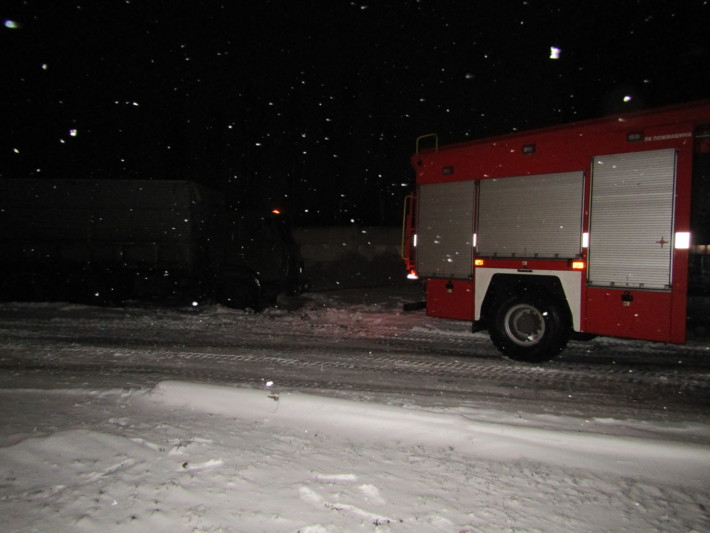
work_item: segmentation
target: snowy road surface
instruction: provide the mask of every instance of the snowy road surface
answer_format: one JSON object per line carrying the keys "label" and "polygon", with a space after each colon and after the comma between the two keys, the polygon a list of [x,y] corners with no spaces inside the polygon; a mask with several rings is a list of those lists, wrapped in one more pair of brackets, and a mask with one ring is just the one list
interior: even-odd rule
{"label": "snowy road surface", "polygon": [[6,531],[278,531],[299,532],[380,531],[710,531],[710,343],[696,339],[684,347],[608,339],[572,344],[560,359],[545,365],[523,365],[500,358],[484,333],[472,335],[465,324],[401,312],[401,304],[417,298],[410,288],[315,293],[257,315],[226,309],[94,308],[62,304],[0,304],[0,510]]}

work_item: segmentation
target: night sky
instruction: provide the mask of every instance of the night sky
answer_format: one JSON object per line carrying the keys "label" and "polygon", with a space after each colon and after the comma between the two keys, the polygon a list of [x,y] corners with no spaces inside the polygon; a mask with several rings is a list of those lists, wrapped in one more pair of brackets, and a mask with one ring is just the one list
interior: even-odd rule
{"label": "night sky", "polygon": [[418,135],[436,131],[444,143],[596,117],[621,111],[692,101],[710,96],[710,0],[655,1],[427,0],[316,1],[34,0],[4,0],[0,9],[0,59],[2,67],[2,134],[0,148],[0,177],[191,179],[224,191],[235,207],[280,208],[298,224],[398,224],[403,199],[414,181],[409,162]]}

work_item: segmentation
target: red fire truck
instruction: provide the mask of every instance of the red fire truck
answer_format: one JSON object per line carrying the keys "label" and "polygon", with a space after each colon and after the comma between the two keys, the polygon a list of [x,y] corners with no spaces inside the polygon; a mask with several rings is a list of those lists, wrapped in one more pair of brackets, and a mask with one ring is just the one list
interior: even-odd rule
{"label": "red fire truck", "polygon": [[416,173],[416,191],[405,201],[403,254],[410,277],[426,278],[426,311],[431,316],[472,321],[474,331],[488,329],[492,342],[505,356],[522,361],[545,361],[557,355],[571,339],[602,335],[674,343],[686,342],[686,314],[690,280],[707,279],[707,271],[689,276],[689,265],[704,266],[705,256],[692,257],[691,252],[707,255],[710,242],[710,100],[696,103],[610,117],[445,146],[433,135],[419,137],[412,163]]}

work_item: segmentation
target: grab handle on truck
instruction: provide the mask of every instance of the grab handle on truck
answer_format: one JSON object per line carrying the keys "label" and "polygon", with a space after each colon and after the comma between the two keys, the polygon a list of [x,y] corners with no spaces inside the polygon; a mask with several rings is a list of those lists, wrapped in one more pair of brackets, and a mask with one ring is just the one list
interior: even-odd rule
{"label": "grab handle on truck", "polygon": [[432,133],[428,134],[420,135],[416,140],[415,153],[419,155],[420,149],[420,141],[427,138],[433,137],[434,139],[434,151],[438,151],[438,134],[434,133]]}

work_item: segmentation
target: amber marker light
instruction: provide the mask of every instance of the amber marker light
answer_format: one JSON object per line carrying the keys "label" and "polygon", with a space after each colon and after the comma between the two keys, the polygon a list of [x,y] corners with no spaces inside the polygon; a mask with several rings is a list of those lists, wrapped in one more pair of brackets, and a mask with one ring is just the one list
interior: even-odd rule
{"label": "amber marker light", "polygon": [[484,260],[482,259],[475,259],[474,261],[474,265],[479,267],[484,266]]}
{"label": "amber marker light", "polygon": [[585,262],[583,261],[573,261],[572,264],[572,269],[577,270],[583,270],[585,267]]}

